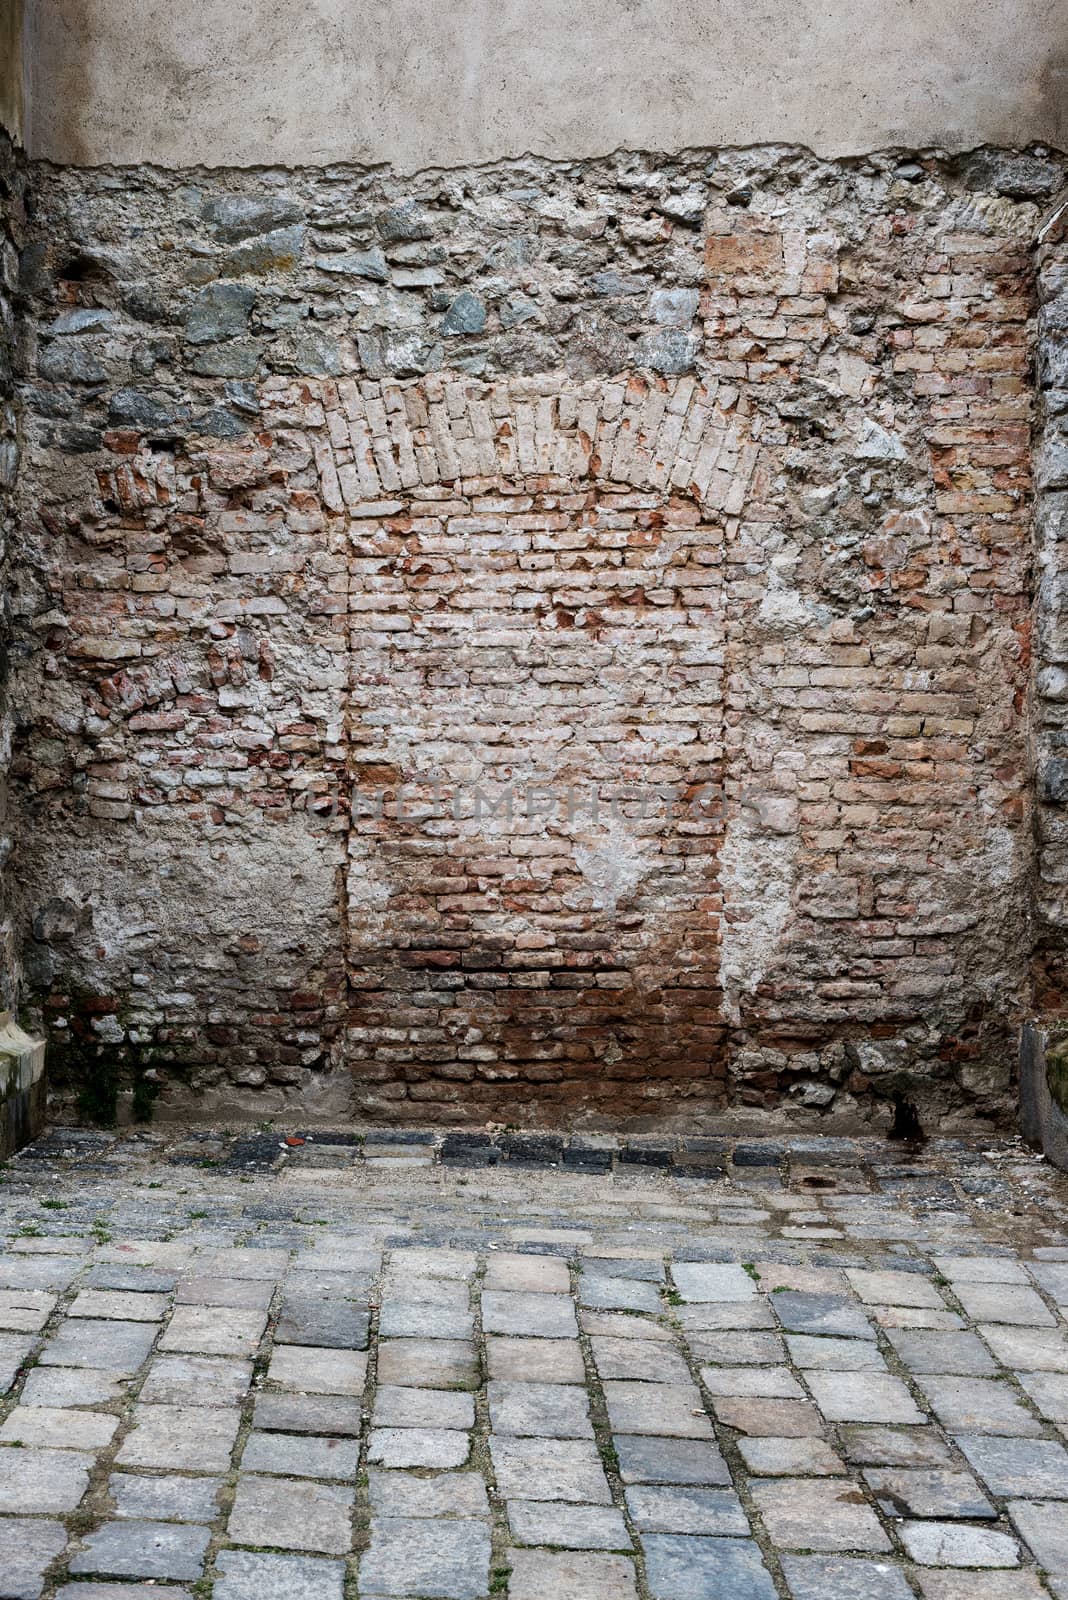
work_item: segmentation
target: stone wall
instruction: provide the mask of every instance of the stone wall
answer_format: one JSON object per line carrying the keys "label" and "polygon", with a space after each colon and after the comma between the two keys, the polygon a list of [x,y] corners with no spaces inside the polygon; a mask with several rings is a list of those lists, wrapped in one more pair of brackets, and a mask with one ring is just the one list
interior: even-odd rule
{"label": "stone wall", "polygon": [[17,773],[25,853],[25,963],[58,1074],[78,1083],[88,1110],[133,1094],[139,1108],[226,1107],[412,1120],[675,1121],[785,1107],[800,1119],[887,1123],[913,1105],[929,1127],[1010,1110],[1017,1028],[1030,1003],[1032,827],[1028,749],[1033,281],[1030,240],[1064,173],[1046,152],[824,162],[799,150],[771,148],[559,163],[530,159],[408,178],[350,167],[253,173],[35,168],[34,223],[22,275],[34,336],[26,359]]}
{"label": "stone wall", "polygon": [[8,779],[13,727],[10,688],[12,642],[11,607],[14,550],[16,543],[16,493],[20,454],[15,372],[17,343],[16,304],[19,250],[24,240],[26,171],[22,156],[0,127],[0,1012],[16,1007],[18,988],[18,939],[13,923],[11,904],[14,872],[12,819],[9,814]]}
{"label": "stone wall", "polygon": [[1036,472],[1036,592],[1035,683],[1033,718],[1038,801],[1035,811],[1037,851],[1035,910],[1035,1009],[1046,1018],[1061,1019],[1068,1013],[1068,643],[1068,225],[1068,207],[1054,206],[1037,233],[1036,257],[1039,318],[1038,396],[1035,436]]}

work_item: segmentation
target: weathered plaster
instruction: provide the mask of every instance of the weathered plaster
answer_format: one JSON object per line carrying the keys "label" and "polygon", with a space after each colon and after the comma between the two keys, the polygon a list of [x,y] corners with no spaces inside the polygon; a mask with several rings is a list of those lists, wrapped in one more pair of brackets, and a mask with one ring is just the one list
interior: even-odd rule
{"label": "weathered plaster", "polygon": [[532,153],[574,160],[623,148],[673,151],[705,145],[800,144],[834,157],[890,146],[966,149],[982,144],[1068,143],[1066,15],[1056,0],[860,0],[828,7],[816,0],[755,6],[742,0],[465,0],[446,6],[439,0],[245,0],[35,0],[32,53],[32,154],[77,164],[154,162],[165,166],[388,162],[401,173]]}

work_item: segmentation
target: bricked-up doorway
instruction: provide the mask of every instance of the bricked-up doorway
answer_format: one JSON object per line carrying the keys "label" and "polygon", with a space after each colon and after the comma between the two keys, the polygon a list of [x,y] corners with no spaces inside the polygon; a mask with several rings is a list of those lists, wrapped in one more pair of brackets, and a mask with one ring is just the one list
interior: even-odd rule
{"label": "bricked-up doorway", "polygon": [[692,379],[574,383],[555,374],[488,384],[448,374],[409,385],[321,383],[322,426],[311,431],[324,508],[338,520],[347,556],[349,673],[345,733],[350,830],[342,917],[350,995],[344,1054],[372,1101],[413,1100],[556,1121],[578,1108],[618,1116],[697,1092],[707,1100],[727,1071],[719,961],[721,906],[718,857],[723,835],[723,691],[728,603],[725,558],[758,456],[753,428],[735,389]]}

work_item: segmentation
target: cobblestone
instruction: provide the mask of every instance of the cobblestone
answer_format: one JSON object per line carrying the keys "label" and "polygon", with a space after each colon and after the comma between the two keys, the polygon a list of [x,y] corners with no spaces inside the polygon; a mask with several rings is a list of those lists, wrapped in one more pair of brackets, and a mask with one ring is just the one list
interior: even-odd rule
{"label": "cobblestone", "polygon": [[[1068,1593],[1068,1457],[1061,1414],[1065,1325],[1057,1260],[1036,1253],[1068,1249],[1068,1180],[1005,1150],[996,1164],[1015,1201],[986,1206],[964,1182],[988,1156],[968,1146],[912,1158],[915,1188],[858,1161],[850,1188],[814,1194],[787,1171],[760,1206],[727,1173],[694,1191],[663,1167],[634,1161],[624,1175],[428,1167],[361,1173],[353,1164],[239,1176],[168,1159],[194,1139],[177,1133],[146,1146],[116,1142],[105,1173],[89,1157],[19,1156],[0,1192],[1,1261],[10,1280],[61,1260],[40,1328],[26,1330],[0,1418],[0,1546],[17,1600],[120,1600],[131,1586],[178,1600],[211,1583],[216,1600],[425,1600],[546,1600],[771,1600],[784,1582],[791,1600],[1039,1600]],[[317,1289],[347,1346],[280,1343],[280,1310],[289,1298],[310,1304]],[[650,1292],[652,1309],[580,1307],[586,1279]],[[382,1335],[390,1306],[417,1308],[428,1320],[420,1338]],[[1006,1322],[999,1299],[1033,1292],[1049,1321]],[[470,1316],[471,1337],[434,1336],[434,1316]],[[204,1213],[179,1241],[168,1237],[180,1208]],[[21,1232],[30,1211],[56,1219],[54,1235]],[[901,1317],[954,1317],[959,1327],[902,1326]],[[34,1207],[40,1193],[64,1199],[55,1214]],[[961,1289],[983,1287],[974,1321]],[[106,1314],[152,1305],[150,1321]]]}

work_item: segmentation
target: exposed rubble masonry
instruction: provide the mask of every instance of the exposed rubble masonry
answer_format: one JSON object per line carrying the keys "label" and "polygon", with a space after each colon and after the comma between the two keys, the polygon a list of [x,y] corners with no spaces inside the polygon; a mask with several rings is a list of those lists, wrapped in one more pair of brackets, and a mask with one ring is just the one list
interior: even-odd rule
{"label": "exposed rubble masonry", "polygon": [[[1064,180],[1047,153],[829,161],[769,147],[669,159],[631,154],[577,164],[527,160],[402,180],[353,168],[253,172],[33,169],[32,223],[21,266],[25,321],[15,754],[27,1004],[47,1021],[57,1074],[163,1107],[202,1106],[393,1120],[696,1126],[723,1113],[787,1107],[802,1121],[889,1121],[913,1106],[926,1127],[1003,1116],[1011,1106],[1017,1030],[1033,1003],[1034,826],[1041,837],[1042,1004],[1061,1004],[1064,780],[1056,735],[1065,666],[1044,622],[1042,676],[1031,686],[1034,236]],[[1043,377],[1045,541],[1062,494],[1063,350]],[[1031,803],[1030,703],[1047,718],[1038,822]],[[1065,298],[1061,244],[1040,255],[1044,299]]]}

